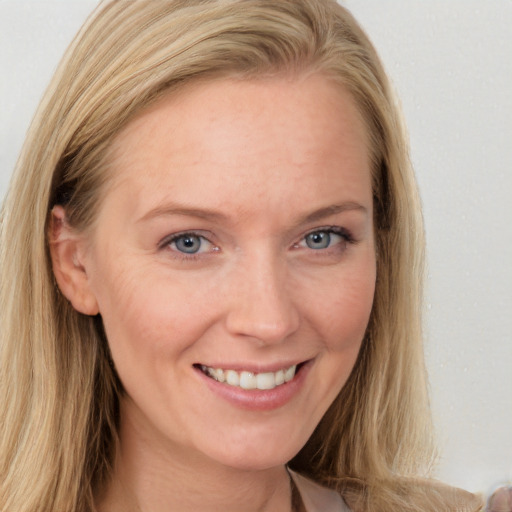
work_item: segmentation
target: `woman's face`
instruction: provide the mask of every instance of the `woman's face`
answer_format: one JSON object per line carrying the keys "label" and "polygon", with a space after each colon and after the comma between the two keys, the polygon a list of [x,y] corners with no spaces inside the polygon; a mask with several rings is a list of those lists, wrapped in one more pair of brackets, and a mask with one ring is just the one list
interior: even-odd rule
{"label": "woman's face", "polygon": [[90,293],[94,296],[103,320],[115,365],[126,392],[121,405],[121,425],[163,453],[179,453],[239,468],[262,469],[282,464],[294,456],[304,444],[348,378],[357,356],[372,307],[376,272],[368,141],[362,119],[348,94],[321,76],[250,81],[224,80],[195,84],[162,100],[126,127],[114,141],[113,180],[106,192],[84,259]]}

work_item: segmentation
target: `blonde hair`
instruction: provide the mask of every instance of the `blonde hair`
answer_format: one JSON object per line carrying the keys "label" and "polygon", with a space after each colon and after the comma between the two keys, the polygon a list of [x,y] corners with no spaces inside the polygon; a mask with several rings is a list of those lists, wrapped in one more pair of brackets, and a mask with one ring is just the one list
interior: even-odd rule
{"label": "blonde hair", "polygon": [[284,73],[316,72],[324,74],[350,91],[365,120],[372,140],[373,175],[378,269],[374,306],[359,358],[347,383],[302,451],[290,463],[291,467],[342,492],[357,509],[426,511],[443,509],[478,510],[472,496],[442,491],[429,481],[413,478],[427,474],[433,459],[430,418],[421,337],[421,305],[424,244],[420,203],[409,161],[406,139],[397,107],[382,66],[369,40],[348,12],[332,0],[127,0],[103,2],[78,34],[61,63],[36,114],[17,165],[1,216],[0,383],[2,431],[0,441],[0,510],[22,512],[49,510],[64,512],[93,510],[95,490],[108,479],[115,450],[119,395],[123,391],[109,362],[109,353],[100,318],[78,314],[57,289],[52,271],[47,239],[49,212],[55,203],[65,204],[70,223],[78,230],[91,228],[108,176],[108,151],[113,138],[132,118],[163,95],[193,80],[233,76],[245,79]]}

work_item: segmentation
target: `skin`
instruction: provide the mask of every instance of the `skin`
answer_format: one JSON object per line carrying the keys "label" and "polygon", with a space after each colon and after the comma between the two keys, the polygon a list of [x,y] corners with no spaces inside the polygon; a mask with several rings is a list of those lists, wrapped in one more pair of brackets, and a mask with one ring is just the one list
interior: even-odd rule
{"label": "skin", "polygon": [[[112,481],[98,501],[100,511],[220,510],[224,511],[281,511],[290,509],[290,487],[284,464],[300,450],[348,378],[357,356],[372,307],[376,274],[369,150],[366,129],[349,93],[320,75],[242,81],[225,79],[190,86],[163,99],[129,124],[116,138],[113,149],[113,174],[91,233],[77,233],[67,225],[63,208],[55,207],[52,252],[55,273],[61,289],[79,312],[102,316],[117,371],[126,391],[121,404],[120,448]],[[211,389],[212,381],[193,365],[255,370],[281,367],[307,361],[300,385],[283,404],[264,411],[234,403]],[[201,240],[200,252],[190,255],[179,251],[181,239],[170,241],[172,235],[192,232]],[[329,244],[308,246],[308,233],[323,233],[324,238],[331,229]]]}

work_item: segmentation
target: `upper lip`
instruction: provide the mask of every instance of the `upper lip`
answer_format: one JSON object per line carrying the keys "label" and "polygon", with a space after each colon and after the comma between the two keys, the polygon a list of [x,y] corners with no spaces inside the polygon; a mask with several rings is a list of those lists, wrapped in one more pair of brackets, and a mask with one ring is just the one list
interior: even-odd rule
{"label": "upper lip", "polygon": [[292,360],[267,364],[246,362],[248,363],[232,362],[226,362],[204,363],[206,362],[197,363],[193,366],[200,366],[200,365],[216,369],[233,370],[238,372],[245,371],[251,372],[256,374],[261,373],[267,373],[276,372],[280,370],[284,370],[293,366],[308,362],[308,359],[298,360]]}

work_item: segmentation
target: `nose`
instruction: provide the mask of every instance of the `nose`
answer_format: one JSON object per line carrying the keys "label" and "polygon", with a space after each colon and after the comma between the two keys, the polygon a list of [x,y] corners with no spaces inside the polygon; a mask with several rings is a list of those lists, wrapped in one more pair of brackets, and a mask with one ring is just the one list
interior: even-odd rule
{"label": "nose", "polygon": [[226,318],[226,328],[233,335],[251,338],[263,345],[280,343],[297,331],[300,321],[299,311],[294,303],[292,289],[286,265],[271,257],[253,256],[240,264],[229,281],[228,293],[231,298]]}

